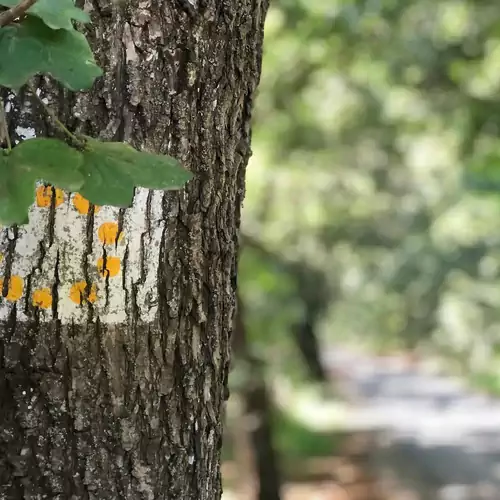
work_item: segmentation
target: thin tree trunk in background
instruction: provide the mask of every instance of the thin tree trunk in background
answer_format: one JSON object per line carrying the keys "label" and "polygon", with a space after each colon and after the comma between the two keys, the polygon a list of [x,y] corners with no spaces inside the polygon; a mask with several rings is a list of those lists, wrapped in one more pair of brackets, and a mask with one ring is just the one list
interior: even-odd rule
{"label": "thin tree trunk in background", "polygon": [[238,360],[246,363],[247,372],[243,394],[245,405],[245,421],[248,425],[252,443],[256,472],[259,482],[258,500],[280,500],[281,476],[279,469],[279,460],[273,445],[272,412],[272,403],[264,377],[261,364],[253,355],[249,348],[244,319],[244,310],[241,298],[238,297],[234,334],[235,338],[235,354]]}
{"label": "thin tree trunk in background", "polygon": [[320,356],[320,342],[317,335],[318,324],[328,305],[334,298],[323,273],[303,262],[291,260],[269,250],[260,242],[249,234],[244,234],[243,243],[266,259],[274,263],[295,280],[297,285],[297,293],[304,307],[304,317],[292,327],[292,334],[298,350],[305,364],[311,380],[321,383],[328,382],[328,377]]}
{"label": "thin tree trunk in background", "polygon": [[[107,140],[125,140],[138,147],[175,155],[196,177],[182,193],[164,193],[138,190],[132,208],[92,207],[78,195],[40,188],[27,227],[4,229],[0,234],[0,276],[3,280],[0,318],[0,498],[7,500],[51,498],[61,500],[144,499],[215,500],[221,497],[220,452],[222,431],[221,412],[226,387],[234,304],[237,240],[246,164],[250,154],[250,124],[252,100],[260,74],[263,26],[268,0],[129,1],[91,0],[84,3],[91,16],[90,39],[105,76],[88,95],[64,95],[45,79],[38,81],[42,96],[70,128]],[[20,139],[48,132],[46,125],[34,117],[35,106],[28,96],[9,97],[9,130]]]}
{"label": "thin tree trunk in background", "polygon": [[247,427],[246,398],[245,388],[248,383],[249,373],[247,355],[248,349],[245,329],[239,310],[239,305],[241,301],[237,292],[236,312],[234,318],[234,327],[231,339],[232,348],[231,365],[243,374],[243,379],[236,390],[232,390],[227,406],[231,411],[226,411],[226,430],[230,435],[231,444],[237,471],[238,482],[237,491],[242,499],[255,498],[256,490],[258,486],[258,480],[251,437]]}
{"label": "thin tree trunk in background", "polygon": [[308,310],[306,310],[304,319],[299,323],[292,327],[292,331],[298,348],[308,371],[309,375],[314,382],[323,383],[328,382],[328,377],[321,361],[319,343],[316,333],[317,324],[317,320],[311,318]]}
{"label": "thin tree trunk in background", "polygon": [[[259,489],[258,500],[280,500],[281,475],[279,471],[278,461],[278,457],[273,445],[272,412],[272,405],[267,386],[263,379],[256,379],[248,391],[246,398],[247,406],[246,404],[247,415],[251,417],[252,430],[251,431],[253,446],[256,458],[257,471],[259,479]],[[262,377],[262,374],[256,374],[256,377]]]}

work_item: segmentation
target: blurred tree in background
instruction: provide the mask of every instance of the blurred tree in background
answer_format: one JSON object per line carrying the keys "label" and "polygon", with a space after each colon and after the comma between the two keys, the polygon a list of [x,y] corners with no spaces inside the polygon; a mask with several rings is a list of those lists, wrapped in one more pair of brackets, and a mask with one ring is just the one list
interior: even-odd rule
{"label": "blurred tree in background", "polygon": [[[412,347],[429,341],[458,351],[474,352],[486,342],[494,351],[495,331],[500,325],[492,310],[492,291],[496,289],[500,231],[500,205],[495,197],[476,195],[464,182],[464,173],[482,172],[473,179],[495,183],[495,170],[500,184],[500,10],[494,1],[361,1],[283,0],[275,2],[267,23],[264,69],[255,120],[254,157],[250,167],[244,225],[247,241],[240,268],[240,285],[248,307],[253,338],[272,357],[272,341],[289,343],[293,325],[311,314],[323,337],[370,337],[378,343],[383,338]],[[466,341],[457,330],[470,332]]]}
{"label": "blurred tree in background", "polygon": [[[276,0],[268,15],[263,74],[254,122],[253,157],[248,171],[239,278],[249,349],[263,364],[262,369],[272,387],[285,378],[297,385],[326,379],[326,369],[321,362],[322,346],[348,341],[380,349],[417,349],[455,363],[471,377],[500,387],[499,355],[500,351],[500,197],[494,192],[500,188],[500,7],[494,0]],[[236,360],[231,383],[238,379],[238,364]]]}

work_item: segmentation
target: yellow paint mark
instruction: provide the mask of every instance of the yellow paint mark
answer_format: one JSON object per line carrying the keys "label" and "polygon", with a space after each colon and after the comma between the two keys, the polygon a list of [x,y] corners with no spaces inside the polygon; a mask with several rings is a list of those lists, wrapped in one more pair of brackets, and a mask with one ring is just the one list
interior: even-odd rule
{"label": "yellow paint mark", "polygon": [[[90,202],[80,194],[76,193],[73,198],[73,204],[76,209],[79,213],[83,215],[87,215],[89,213],[90,207]],[[94,213],[96,213],[100,210],[100,206],[95,205],[97,206],[94,206]]]}
{"label": "yellow paint mark", "polygon": [[103,258],[99,258],[97,262],[97,266],[98,270],[102,277],[113,277],[117,276],[120,271],[120,258],[110,256],[112,257],[106,257],[105,263]]}
{"label": "yellow paint mark", "polygon": [[50,288],[44,288],[42,289],[38,289],[33,292],[32,302],[35,307],[39,307],[45,309],[51,308],[53,300]]}
{"label": "yellow paint mark", "polygon": [[97,288],[95,284],[94,283],[91,287],[90,292],[87,298],[87,301],[91,303],[95,303],[97,299]]}
{"label": "yellow paint mark", "polygon": [[124,237],[124,233],[119,231],[118,224],[111,222],[108,222],[101,224],[98,230],[98,235],[99,239],[103,244],[108,245],[116,244],[117,241],[121,241]]}
{"label": "yellow paint mark", "polygon": [[97,288],[95,284],[92,284],[88,293],[87,288],[87,284],[84,280],[76,283],[71,287],[69,296],[71,300],[77,304],[81,304],[85,301],[87,302],[94,303],[97,299]]}
{"label": "yellow paint mark", "polygon": [[[51,185],[47,186],[39,186],[36,191],[36,202],[38,207],[47,208],[51,206],[52,199],[53,193],[53,189]],[[55,207],[57,207],[64,202],[64,193],[60,188],[55,188]]]}
{"label": "yellow paint mark", "polygon": [[0,253],[0,262],[2,262],[4,258],[4,255]]}
{"label": "yellow paint mark", "polygon": [[[8,286],[8,292],[5,298],[9,301],[14,302],[20,299],[23,295],[24,281],[21,277],[13,274],[10,278]],[[0,279],[0,297],[2,293],[4,283],[4,279]]]}

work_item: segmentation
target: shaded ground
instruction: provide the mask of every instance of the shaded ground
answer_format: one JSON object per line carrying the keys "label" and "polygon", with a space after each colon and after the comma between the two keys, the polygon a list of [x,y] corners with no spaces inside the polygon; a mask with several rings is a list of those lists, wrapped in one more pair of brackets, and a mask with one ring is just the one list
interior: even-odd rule
{"label": "shaded ground", "polygon": [[345,389],[359,402],[359,408],[353,416],[353,424],[362,428],[370,426],[386,430],[382,458],[391,467],[397,466],[397,473],[421,495],[414,498],[453,500],[498,500],[500,496],[500,400],[472,392],[458,379],[430,373],[422,365],[408,363],[400,357],[376,358],[336,347],[325,354],[325,362],[337,375],[342,374]]}
{"label": "shaded ground", "polygon": [[[380,485],[375,484],[372,465],[366,459],[370,450],[370,443],[354,444],[366,437],[367,429],[377,436],[377,473],[386,488],[384,500],[500,500],[500,400],[471,390],[460,379],[431,372],[421,363],[398,356],[381,358],[338,348],[324,353],[325,362],[336,378],[341,380],[342,392],[349,395],[355,406],[347,418],[351,431],[345,442],[337,437],[321,438],[324,443],[332,443],[331,454],[325,448],[321,457],[310,457],[305,461],[298,455],[287,461],[283,500],[342,500],[346,498],[343,488],[348,490],[350,500],[380,500]],[[227,461],[224,465],[224,477],[235,485],[238,481],[238,474]],[[251,484],[244,495],[226,499],[253,500]],[[289,432],[294,435],[301,434],[295,428]],[[286,455],[295,455],[290,447]]]}
{"label": "shaded ground", "polygon": [[[332,449],[330,457],[309,458],[304,460],[288,461],[284,476],[286,481],[282,491],[282,500],[386,500],[381,497],[378,487],[370,470],[368,457],[371,443],[368,435],[361,433],[344,433],[330,437],[333,443],[341,443],[338,449]],[[223,500],[253,500],[255,496],[255,484],[241,484],[240,470],[234,462],[226,461],[223,465],[223,478],[228,487]]]}

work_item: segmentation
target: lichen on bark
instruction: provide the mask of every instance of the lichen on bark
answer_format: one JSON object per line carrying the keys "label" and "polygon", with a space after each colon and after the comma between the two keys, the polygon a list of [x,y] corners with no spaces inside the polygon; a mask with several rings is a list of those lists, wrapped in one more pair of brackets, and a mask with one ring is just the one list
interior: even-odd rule
{"label": "lichen on bark", "polygon": [[[240,0],[186,2],[170,0],[87,0],[84,5],[94,21],[87,33],[105,75],[88,94],[71,95],[57,89],[44,77],[37,82],[43,98],[72,129],[106,140],[128,141],[136,147],[174,155],[196,175],[184,191],[176,193],[138,191],[131,210],[89,206],[77,193],[70,194],[40,185],[28,227],[4,229],[0,235],[2,294],[0,316],[0,499],[184,499],[213,500],[220,497],[221,412],[227,379],[229,343],[234,306],[237,241],[240,208],[244,193],[244,172],[250,153],[250,124],[252,101],[260,74],[263,26],[268,1]],[[9,127],[13,135],[54,133],[50,126],[35,118],[36,107],[21,94],[10,104]]]}

